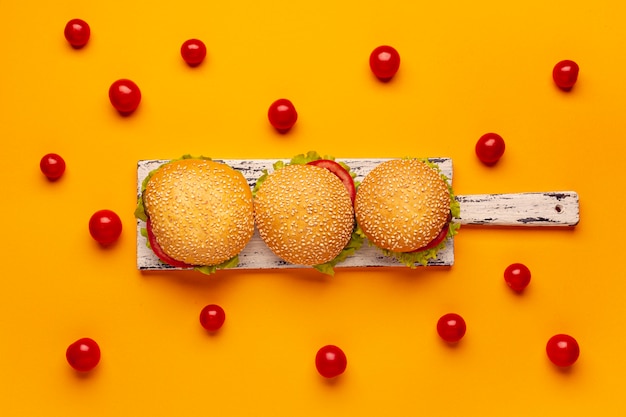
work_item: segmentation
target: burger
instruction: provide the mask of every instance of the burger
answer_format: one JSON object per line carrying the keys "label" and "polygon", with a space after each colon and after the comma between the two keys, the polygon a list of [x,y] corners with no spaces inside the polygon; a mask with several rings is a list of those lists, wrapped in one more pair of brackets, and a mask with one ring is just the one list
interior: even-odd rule
{"label": "burger", "polygon": [[412,268],[419,264],[427,265],[430,260],[436,258],[439,251],[445,247],[446,240],[457,233],[460,225],[452,220],[460,217],[460,208],[447,177],[441,172],[437,165],[425,159],[407,159],[391,159],[381,163],[365,176],[357,191],[355,201],[355,214],[360,233],[372,244],[380,248],[385,255],[393,257],[403,264]]}
{"label": "burger", "polygon": [[287,263],[297,265],[311,266],[321,272],[333,275],[335,266],[352,254],[361,246],[363,239],[356,231],[353,203],[356,193],[356,185],[349,167],[336,161],[331,157],[322,157],[314,151],[294,157],[287,165],[281,161],[276,162],[272,173],[265,172],[258,180],[254,188],[254,217],[260,237],[273,253]]}
{"label": "burger", "polygon": [[195,158],[186,156],[181,159],[168,162],[151,172],[143,182],[135,216],[147,223],[144,234],[147,238],[147,244],[161,261],[170,266],[181,268],[191,268],[209,274],[219,269],[238,266],[238,255],[251,239],[254,231],[254,221],[252,195],[250,187],[242,173],[225,164],[205,158]]}

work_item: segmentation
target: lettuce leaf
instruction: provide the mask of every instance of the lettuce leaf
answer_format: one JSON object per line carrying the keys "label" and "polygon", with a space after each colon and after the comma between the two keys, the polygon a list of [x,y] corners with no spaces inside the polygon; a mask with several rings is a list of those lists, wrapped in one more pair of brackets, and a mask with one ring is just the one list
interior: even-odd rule
{"label": "lettuce leaf", "polygon": [[209,275],[216,273],[220,269],[234,268],[238,265],[239,261],[238,255],[235,255],[234,257],[221,263],[221,264],[206,266],[194,266],[194,270],[204,274]]}
{"label": "lettuce leaf", "polygon": [[145,208],[143,200],[143,191],[145,191],[145,188],[142,188],[142,192],[140,196],[138,196],[137,200],[137,204],[136,208],[134,212],[134,217],[145,222],[146,220],[147,222],[147,215],[145,211]]}
{"label": "lettuce leaf", "polygon": [[334,158],[327,156],[323,157],[319,155],[316,151],[310,151],[306,154],[300,154],[295,156],[290,160],[289,164],[307,164],[307,163],[315,160],[324,159],[330,159],[334,160]]}

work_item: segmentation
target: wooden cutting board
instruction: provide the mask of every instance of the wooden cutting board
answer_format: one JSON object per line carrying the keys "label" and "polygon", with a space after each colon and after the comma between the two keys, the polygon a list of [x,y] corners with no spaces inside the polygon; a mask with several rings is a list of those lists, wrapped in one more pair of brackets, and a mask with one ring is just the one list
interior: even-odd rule
{"label": "wooden cutting board", "polygon": [[[460,219],[454,219],[462,225],[471,225],[517,227],[573,227],[579,223],[579,202],[578,193],[571,191],[550,191],[501,194],[477,194],[456,196],[461,208]],[[239,265],[234,269],[264,269],[301,268],[305,266],[288,264],[273,254],[256,232],[249,243],[239,255]],[[362,247],[354,254],[335,268],[356,267],[405,267],[394,259],[382,255],[379,250],[365,241]],[[225,163],[242,173],[252,188],[265,169],[272,173],[273,165],[278,159],[225,159],[216,161]],[[137,268],[142,271],[179,269],[162,263],[146,245],[146,238],[142,236],[141,230],[146,224],[142,221],[137,219]],[[337,158],[336,161],[346,163],[356,175],[355,181],[361,181],[375,166],[389,159],[347,159]],[[137,167],[137,197],[141,192],[141,185],[146,176],[168,160],[139,160]],[[454,239],[448,239],[444,250],[440,251],[437,258],[430,261],[428,266],[450,266],[454,264]],[[430,158],[452,182],[453,176],[452,160],[448,158]],[[290,161],[284,158],[285,163]]]}

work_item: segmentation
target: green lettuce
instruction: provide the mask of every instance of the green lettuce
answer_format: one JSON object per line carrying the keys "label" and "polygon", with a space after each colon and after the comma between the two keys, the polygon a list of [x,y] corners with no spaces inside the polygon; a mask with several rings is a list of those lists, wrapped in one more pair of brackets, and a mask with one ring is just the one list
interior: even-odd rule
{"label": "green lettuce", "polygon": [[[148,183],[154,174],[160,167],[150,171],[142,182],[141,193],[138,197],[137,204],[134,214],[135,217],[145,222],[148,218],[145,209],[143,197],[146,187]],[[219,264],[207,266],[194,266],[193,270],[209,275],[214,273],[219,269],[233,268],[237,266],[239,262],[238,255],[235,255],[234,257]],[[168,163],[180,160],[189,159],[211,160],[211,157],[200,156],[196,157],[186,154],[180,158],[171,160],[166,163]],[[146,246],[151,249],[148,237],[147,230],[144,226],[140,231],[141,235],[146,238]]]}
{"label": "green lettuce", "polygon": [[216,272],[220,269],[235,268],[239,263],[239,259],[237,254],[234,257],[221,263],[216,265],[204,266],[194,266],[194,270],[207,275],[210,275]]}
{"label": "green lettuce", "polygon": [[[362,233],[357,233],[358,228],[356,225],[348,243],[336,257],[326,263],[315,265],[312,267],[322,273],[333,276],[334,274],[334,268],[336,265],[355,253],[362,245],[364,241],[364,237]],[[287,163],[280,160],[273,164],[273,171],[281,169],[286,165],[299,164],[306,164],[312,161],[323,159],[331,160],[335,160],[334,156],[326,155],[322,156],[314,151],[310,151],[305,154],[300,154],[295,156]],[[262,170],[263,174],[258,179],[252,191],[254,197],[262,184],[267,178],[269,174],[268,170]],[[338,162],[350,175],[354,179],[356,175],[346,163]],[[355,187],[358,187],[359,182],[355,180]]]}

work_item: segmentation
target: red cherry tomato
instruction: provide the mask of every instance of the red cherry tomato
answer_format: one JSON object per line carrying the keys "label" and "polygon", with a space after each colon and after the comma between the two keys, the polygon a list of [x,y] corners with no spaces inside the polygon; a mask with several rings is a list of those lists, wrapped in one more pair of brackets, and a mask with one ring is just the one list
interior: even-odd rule
{"label": "red cherry tomato", "polygon": [[297,120],[298,115],[294,106],[290,100],[282,98],[277,100],[270,105],[268,112],[268,118],[272,126],[279,131],[284,133],[293,127]]}
{"label": "red cherry tomato", "polygon": [[312,161],[307,164],[316,166],[327,169],[338,177],[342,182],[347,190],[353,204],[356,194],[356,190],[353,178],[351,176],[348,171],[335,161],[331,160],[322,159],[318,160]]}
{"label": "red cherry tomato", "polygon": [[384,45],[376,48],[370,53],[369,64],[372,71],[376,77],[383,81],[389,81],[397,72],[400,65],[400,56],[397,50],[390,46]]}
{"label": "red cherry tomato", "polygon": [[64,174],[66,167],[65,161],[62,157],[57,154],[53,153],[45,154],[40,161],[40,169],[42,172],[48,179],[53,181],[58,179]]}
{"label": "red cherry tomato", "polygon": [[146,223],[146,229],[150,246],[152,250],[159,259],[169,265],[174,267],[185,268],[192,268],[193,266],[180,261],[174,259],[165,253],[158,243],[154,235],[149,217]]}
{"label": "red cherry tomato", "polygon": [[89,231],[94,240],[103,245],[108,245],[114,243],[120,237],[122,230],[122,223],[120,218],[114,211],[104,209],[106,210],[99,210],[92,215],[89,222]]}
{"label": "red cherry tomato", "polygon": [[201,40],[195,39],[189,39],[182,44],[180,52],[183,59],[189,66],[196,66],[203,62],[206,56],[207,50],[205,44]]}
{"label": "red cherry tomato", "polygon": [[455,313],[449,313],[441,316],[437,323],[437,331],[440,337],[445,341],[451,343],[455,343],[462,339],[466,332],[466,323],[462,317]]}
{"label": "red cherry tomato", "polygon": [[97,343],[92,338],[82,338],[69,345],[66,351],[66,358],[71,367],[80,372],[86,372],[90,371],[97,366],[101,358],[101,352]]}
{"label": "red cherry tomato", "polygon": [[64,31],[64,35],[66,39],[70,44],[73,48],[81,48],[87,44],[90,37],[90,27],[84,20],[78,19],[73,19],[68,21],[65,27]]}
{"label": "red cherry tomato", "polygon": [[576,340],[572,336],[565,334],[558,334],[551,337],[548,341],[546,347],[546,353],[551,362],[560,367],[567,367],[573,365],[578,359],[580,352],[579,346]]}
{"label": "red cherry tomato", "polygon": [[492,165],[499,161],[505,150],[505,143],[502,137],[495,133],[487,133],[480,137],[476,144],[475,149],[476,154],[481,162],[488,165]]}
{"label": "red cherry tomato", "polygon": [[513,290],[517,292],[521,292],[526,288],[530,281],[531,277],[531,273],[528,267],[523,264],[519,263],[513,263],[506,268],[504,272],[504,278],[507,285]]}
{"label": "red cherry tomato", "polygon": [[199,319],[202,326],[205,329],[212,332],[219,330],[223,325],[226,317],[223,308],[218,305],[212,304],[207,305],[201,310]]}
{"label": "red cherry tomato", "polygon": [[579,71],[579,67],[576,62],[569,60],[562,60],[554,66],[552,75],[555,83],[560,89],[567,91],[571,89],[575,84],[577,80]]}
{"label": "red cherry tomato", "polygon": [[347,366],[347,359],[345,353],[338,347],[334,345],[326,345],[318,350],[315,360],[316,368],[320,375],[326,378],[333,378],[342,374],[345,370]]}
{"label": "red cherry tomato", "polygon": [[112,84],[109,89],[109,96],[111,103],[116,110],[123,114],[129,114],[136,110],[140,103],[141,99],[141,92],[138,86],[133,81],[126,79],[119,79]]}

